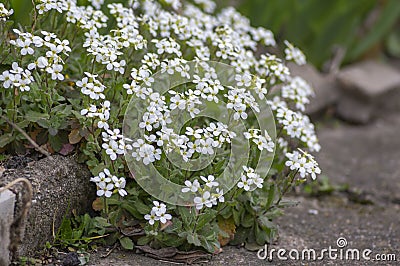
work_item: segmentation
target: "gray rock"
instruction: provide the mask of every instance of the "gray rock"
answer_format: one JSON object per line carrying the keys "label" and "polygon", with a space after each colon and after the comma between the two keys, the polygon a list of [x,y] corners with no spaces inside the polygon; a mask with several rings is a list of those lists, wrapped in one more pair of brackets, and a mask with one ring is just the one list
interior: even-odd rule
{"label": "gray rock", "polygon": [[[44,248],[45,242],[53,242],[53,233],[57,233],[57,231],[64,215],[69,215],[73,209],[79,214],[88,211],[95,196],[95,189],[89,180],[90,178],[90,173],[85,165],[78,164],[73,157],[65,157],[57,155],[31,163],[27,167],[20,169],[7,169],[0,178],[0,187],[19,177],[25,177],[32,183],[33,189],[33,196],[32,205],[27,220],[24,224],[24,228],[18,228],[24,232],[22,242],[18,249],[17,256],[33,256],[35,252]],[[24,188],[20,185],[16,185],[11,189],[17,194],[17,202],[14,216],[17,216],[21,210],[21,202],[24,196]]]}
{"label": "gray rock", "polygon": [[365,61],[344,68],[338,75],[338,80],[341,84],[342,94],[337,109],[337,115],[346,121],[363,124],[367,123],[376,115],[395,110],[400,110],[400,71],[393,67],[379,62],[371,61]]}
{"label": "gray rock", "polygon": [[324,110],[328,107],[336,103],[339,97],[339,93],[338,86],[336,79],[333,75],[324,75],[319,72],[314,66],[307,64],[308,65],[299,66],[293,63],[289,63],[288,66],[292,74],[292,75],[301,77],[309,83],[314,89],[315,93],[315,97],[310,99],[310,104],[306,108],[306,113],[312,115],[317,114]]}
{"label": "gray rock", "polygon": [[15,196],[11,191],[7,190],[0,192],[0,264],[1,266],[5,265],[9,265],[10,261],[9,247],[10,241],[10,230],[13,219]]}
{"label": "gray rock", "polygon": [[339,117],[340,118],[346,121],[357,124],[364,124],[368,123],[371,119],[374,111],[373,105],[363,100],[358,99],[354,97],[348,96],[344,96],[339,99],[337,107],[336,112]]}
{"label": "gray rock", "polygon": [[365,61],[344,68],[338,75],[338,79],[341,84],[344,91],[356,97],[367,99],[373,101],[395,89],[400,89],[400,71],[393,67],[376,61]]}

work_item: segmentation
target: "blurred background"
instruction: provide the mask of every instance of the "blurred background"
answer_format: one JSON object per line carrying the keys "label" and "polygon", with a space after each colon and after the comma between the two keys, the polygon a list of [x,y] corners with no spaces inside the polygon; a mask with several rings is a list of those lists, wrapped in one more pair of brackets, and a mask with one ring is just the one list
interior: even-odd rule
{"label": "blurred background", "polygon": [[341,0],[330,1],[308,0],[237,0],[235,1],[221,1],[226,3],[230,2],[238,7],[239,11],[250,19],[252,24],[256,26],[263,26],[272,30],[279,41],[287,39],[301,48],[305,53],[309,61],[322,70],[329,70],[329,64],[333,58],[343,56],[340,63],[346,64],[363,59],[383,56],[400,58],[400,0],[359,0],[355,1]]}
{"label": "blurred background", "polygon": [[[248,17],[254,26],[262,26],[272,30],[279,41],[287,39],[294,43],[304,51],[309,61],[322,70],[328,71],[333,58],[337,57],[341,64],[347,64],[361,59],[384,56],[394,58],[400,58],[400,0],[359,0],[355,1],[341,0],[328,1],[314,0],[216,0],[218,7],[222,8],[231,5],[235,6],[242,14]],[[29,24],[29,15],[32,7],[31,0],[11,0],[16,15],[13,19],[24,25]],[[79,0],[83,5],[86,0]]]}

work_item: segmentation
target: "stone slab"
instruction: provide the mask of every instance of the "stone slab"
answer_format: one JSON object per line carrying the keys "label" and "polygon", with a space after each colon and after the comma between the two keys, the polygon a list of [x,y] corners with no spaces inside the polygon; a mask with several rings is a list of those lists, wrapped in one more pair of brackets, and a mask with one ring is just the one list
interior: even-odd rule
{"label": "stone slab", "polygon": [[13,221],[14,214],[15,194],[8,190],[4,190],[6,191],[0,192],[0,266],[5,266],[10,264],[10,256],[8,247],[10,243],[10,228]]}
{"label": "stone slab", "polygon": [[364,61],[359,63],[348,66],[341,70],[338,75],[338,79],[342,86],[343,90],[357,97],[373,100],[378,99],[393,90],[400,89],[400,71],[394,67],[377,61]]}

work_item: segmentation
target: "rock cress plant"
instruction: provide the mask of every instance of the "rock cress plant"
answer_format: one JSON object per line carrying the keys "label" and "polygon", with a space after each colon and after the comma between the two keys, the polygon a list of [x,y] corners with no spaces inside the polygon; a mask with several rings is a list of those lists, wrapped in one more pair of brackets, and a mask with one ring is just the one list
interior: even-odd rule
{"label": "rock cress plant", "polygon": [[[14,129],[15,125],[28,132],[31,137],[51,153],[69,154],[75,150],[79,151],[79,160],[86,162],[93,175],[91,180],[97,188],[98,199],[92,205],[106,219],[102,226],[112,232],[102,239],[108,243],[119,240],[123,247],[130,249],[135,245],[149,245],[155,248],[170,246],[186,249],[200,247],[210,252],[217,252],[222,245],[243,243],[263,245],[276,237],[276,227],[271,221],[290,203],[282,201],[282,197],[293,186],[302,182],[308,177],[315,179],[321,171],[311,153],[320,150],[313,124],[303,112],[314,90],[301,78],[291,75],[285,62],[292,61],[300,65],[305,64],[305,55],[297,48],[286,40],[282,58],[274,53],[277,45],[272,32],[262,27],[255,28],[231,6],[215,13],[215,2],[207,0],[180,1],[176,0],[135,0],[117,4],[113,1],[91,0],[88,5],[78,5],[77,0],[35,0],[31,26],[23,28],[8,21],[13,13],[8,2],[0,4],[0,85],[1,93],[0,147],[13,152],[31,148]],[[162,177],[161,181],[155,181],[155,176]]]}

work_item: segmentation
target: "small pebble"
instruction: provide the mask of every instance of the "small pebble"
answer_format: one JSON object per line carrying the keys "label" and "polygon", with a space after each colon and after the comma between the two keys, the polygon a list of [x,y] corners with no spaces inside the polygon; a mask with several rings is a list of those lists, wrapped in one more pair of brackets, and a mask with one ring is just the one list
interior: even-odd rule
{"label": "small pebble", "polygon": [[318,213],[318,210],[314,209],[309,209],[308,212],[309,214],[314,215],[318,215],[319,211]]}

